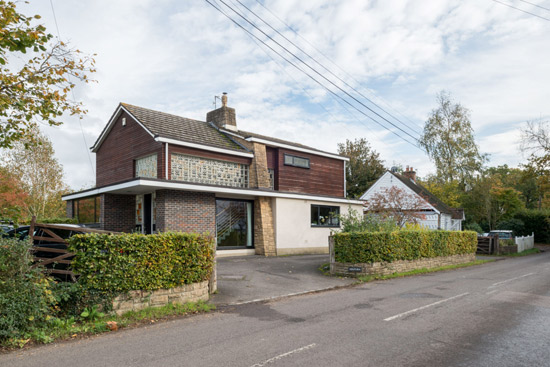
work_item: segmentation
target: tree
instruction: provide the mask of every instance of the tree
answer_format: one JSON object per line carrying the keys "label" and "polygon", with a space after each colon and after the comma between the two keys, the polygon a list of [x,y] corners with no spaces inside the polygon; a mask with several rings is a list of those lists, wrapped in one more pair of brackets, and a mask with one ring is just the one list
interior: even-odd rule
{"label": "tree", "polygon": [[529,173],[535,177],[538,194],[538,208],[546,207],[549,203],[550,199],[548,197],[550,193],[550,122],[540,119],[537,121],[527,121],[526,126],[521,129],[521,150],[525,153],[529,153],[528,162],[524,166]]}
{"label": "tree", "polygon": [[22,188],[22,184],[18,178],[10,174],[8,170],[0,167],[0,219],[9,219],[17,222],[27,214],[27,204],[28,194]]}
{"label": "tree", "polygon": [[453,208],[457,208],[461,207],[461,198],[463,194],[459,186],[458,181],[447,181],[449,182],[442,181],[436,176],[430,175],[423,179],[420,183],[430,192],[436,197],[443,201],[447,205]]}
{"label": "tree", "polygon": [[458,181],[463,189],[480,172],[487,159],[486,155],[480,153],[476,143],[473,130],[470,123],[469,110],[457,103],[452,102],[449,94],[443,91],[437,95],[438,107],[432,111],[426,123],[419,143],[425,149],[431,160],[436,164],[437,176],[446,182]]}
{"label": "tree", "polygon": [[5,161],[5,169],[14,177],[21,182],[22,189],[29,195],[26,201],[27,216],[30,217],[34,215],[39,218],[56,217],[64,216],[65,208],[61,196],[68,191],[68,187],[63,183],[63,168],[54,156],[54,150],[51,142],[46,136],[42,134],[37,126],[33,126],[30,131],[33,135],[36,141],[36,145],[29,146],[25,140],[14,143],[14,148],[4,150],[2,159]]}
{"label": "tree", "polygon": [[340,142],[338,145],[338,153],[350,159],[346,164],[346,168],[345,172],[346,178],[346,185],[347,197],[354,198],[360,197],[378,178],[384,174],[385,170],[382,159],[381,161],[378,153],[372,149],[366,139],[362,138],[354,141],[346,140],[345,144]]}
{"label": "tree", "polygon": [[75,86],[71,79],[89,82],[88,74],[94,72],[94,59],[74,49],[60,41],[54,42],[52,35],[47,33],[44,26],[30,24],[36,19],[41,19],[38,15],[30,17],[17,12],[15,2],[7,1],[0,1],[0,148],[11,148],[16,141],[24,140],[27,145],[34,145],[38,142],[31,133],[32,127],[38,121],[52,126],[63,124],[58,118],[66,112],[72,115],[81,115],[86,112],[82,107],[82,103],[71,100],[67,97]]}
{"label": "tree", "polygon": [[421,210],[428,208],[428,201],[416,195],[411,194],[400,188],[392,186],[376,193],[368,200],[364,204],[366,210],[381,216],[383,218],[390,218],[394,220],[399,227],[403,227],[407,223],[417,223],[419,220],[426,219]]}

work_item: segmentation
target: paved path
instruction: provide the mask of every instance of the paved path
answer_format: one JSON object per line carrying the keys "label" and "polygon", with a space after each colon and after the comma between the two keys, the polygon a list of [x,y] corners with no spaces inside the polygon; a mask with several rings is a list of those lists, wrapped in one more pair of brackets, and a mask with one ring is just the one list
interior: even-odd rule
{"label": "paved path", "polygon": [[46,346],[0,356],[0,366],[12,367],[53,366],[246,366],[548,366],[550,358],[549,342],[550,334],[550,251],[542,254],[508,259],[478,266],[399,279],[373,282],[354,287],[288,298],[276,301],[221,307],[218,312],[190,317],[142,328],[111,333],[91,339]]}
{"label": "paved path", "polygon": [[277,298],[288,295],[305,293],[317,290],[324,290],[353,284],[355,280],[351,278],[343,278],[326,276],[318,269],[324,264],[329,264],[329,255],[304,255],[302,256],[268,257],[258,256],[250,256],[219,258],[217,267],[218,287],[218,293],[213,296],[212,302],[219,305],[244,303],[259,299],[263,300]]}

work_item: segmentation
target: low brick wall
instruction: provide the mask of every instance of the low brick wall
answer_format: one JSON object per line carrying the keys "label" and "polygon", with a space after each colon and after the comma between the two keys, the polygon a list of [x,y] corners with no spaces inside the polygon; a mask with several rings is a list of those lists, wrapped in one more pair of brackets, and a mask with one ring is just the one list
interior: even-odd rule
{"label": "low brick wall", "polygon": [[456,255],[431,258],[426,258],[415,260],[401,260],[388,263],[382,262],[363,264],[343,263],[339,263],[331,261],[330,266],[330,270],[331,274],[340,274],[350,276],[373,275],[389,275],[397,272],[401,273],[424,268],[429,269],[449,265],[453,265],[471,262],[475,260],[475,254],[465,254],[461,255]]}
{"label": "low brick wall", "polygon": [[518,253],[518,245],[514,245],[510,246],[503,246],[499,247],[499,249],[498,254],[509,254]]}
{"label": "low brick wall", "polygon": [[200,300],[208,301],[209,297],[209,281],[204,281],[199,283],[193,283],[170,289],[163,289],[152,291],[132,291],[125,295],[117,297],[113,302],[113,310],[119,315],[129,311],[137,311],[147,307],[160,307],[172,303],[183,304],[189,302],[196,302]]}

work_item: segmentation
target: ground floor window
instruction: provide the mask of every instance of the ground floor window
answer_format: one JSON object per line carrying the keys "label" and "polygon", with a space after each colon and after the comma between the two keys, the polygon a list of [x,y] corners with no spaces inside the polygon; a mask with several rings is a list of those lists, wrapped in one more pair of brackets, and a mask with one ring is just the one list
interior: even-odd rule
{"label": "ground floor window", "polygon": [[226,199],[216,199],[216,224],[217,244],[218,248],[227,248],[232,247],[249,248],[253,248],[253,202],[240,200]]}
{"label": "ground floor window", "polygon": [[340,223],[339,222],[340,207],[336,206],[311,205],[311,227],[339,227]]}
{"label": "ground floor window", "polygon": [[95,196],[97,197],[92,197],[74,200],[74,215],[73,213],[74,218],[77,218],[78,223],[82,224],[85,223],[100,223],[100,216],[101,200],[99,196]]}

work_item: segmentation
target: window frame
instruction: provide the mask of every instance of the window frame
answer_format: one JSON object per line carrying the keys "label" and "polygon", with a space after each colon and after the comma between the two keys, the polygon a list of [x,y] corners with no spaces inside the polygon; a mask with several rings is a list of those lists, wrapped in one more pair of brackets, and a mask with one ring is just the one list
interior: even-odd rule
{"label": "window frame", "polygon": [[[335,206],[315,204],[311,204],[310,211],[310,222],[312,228],[340,228],[341,224],[338,216],[340,215],[340,206]],[[317,218],[317,225],[312,222],[313,211],[315,207],[317,211],[316,217],[319,218],[320,214],[321,208],[329,208],[329,220],[326,222],[329,224],[319,224],[319,220]],[[336,219],[337,224],[332,224],[332,219]],[[332,213],[336,213],[336,216],[333,216]]]}
{"label": "window frame", "polygon": [[[290,154],[284,153],[283,162],[285,166],[289,166],[306,169],[310,169],[310,159],[305,157],[302,157]],[[307,167],[299,164],[295,163],[295,158],[302,159],[307,161]],[[292,163],[287,163],[287,157],[289,157],[292,159]]]}

